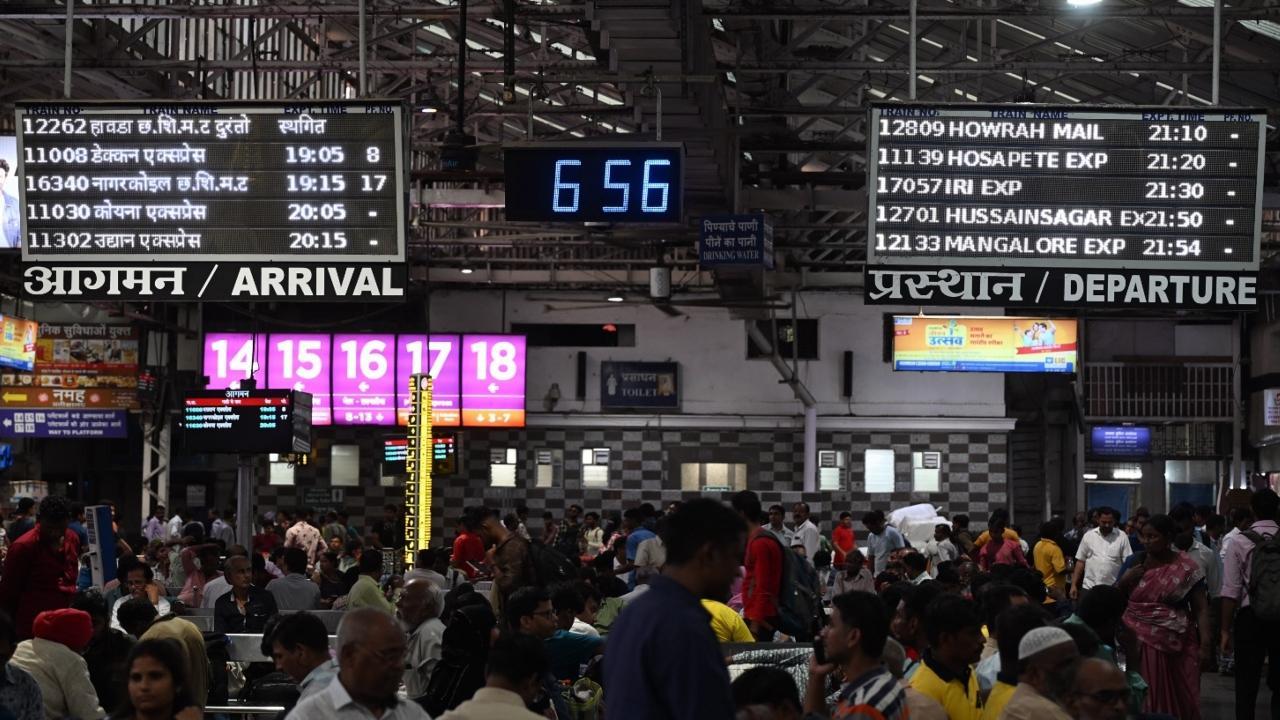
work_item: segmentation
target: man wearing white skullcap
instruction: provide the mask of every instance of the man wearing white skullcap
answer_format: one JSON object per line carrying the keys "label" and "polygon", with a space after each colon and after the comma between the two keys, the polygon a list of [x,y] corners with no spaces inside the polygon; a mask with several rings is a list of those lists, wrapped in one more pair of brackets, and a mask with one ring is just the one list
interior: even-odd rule
{"label": "man wearing white skullcap", "polygon": [[1060,704],[1070,691],[1071,669],[1079,660],[1079,652],[1071,636],[1063,629],[1051,626],[1033,629],[1024,636],[1018,646],[1019,682],[998,720],[1070,720],[1070,716]]}

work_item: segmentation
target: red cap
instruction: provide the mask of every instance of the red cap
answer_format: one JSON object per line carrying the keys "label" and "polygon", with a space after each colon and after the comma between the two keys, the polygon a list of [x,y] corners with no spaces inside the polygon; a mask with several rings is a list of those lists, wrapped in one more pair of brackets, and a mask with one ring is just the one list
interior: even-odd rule
{"label": "red cap", "polygon": [[60,643],[77,652],[81,651],[89,644],[93,634],[92,619],[86,611],[73,609],[61,609],[39,613],[34,620],[33,629],[34,637]]}

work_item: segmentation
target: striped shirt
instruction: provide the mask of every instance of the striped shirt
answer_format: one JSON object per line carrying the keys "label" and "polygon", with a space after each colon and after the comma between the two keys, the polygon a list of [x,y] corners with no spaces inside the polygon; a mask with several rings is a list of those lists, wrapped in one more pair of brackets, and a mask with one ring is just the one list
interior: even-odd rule
{"label": "striped shirt", "polygon": [[833,720],[904,720],[907,716],[907,702],[904,690],[883,665],[871,670],[844,686],[838,695],[838,702],[832,714]]}

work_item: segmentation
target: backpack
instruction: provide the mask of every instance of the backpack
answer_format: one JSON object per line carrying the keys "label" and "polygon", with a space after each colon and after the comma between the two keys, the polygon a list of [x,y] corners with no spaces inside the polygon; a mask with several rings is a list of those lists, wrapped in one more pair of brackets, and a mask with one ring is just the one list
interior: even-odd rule
{"label": "backpack", "polygon": [[1280,532],[1267,538],[1251,530],[1241,533],[1255,544],[1250,559],[1250,580],[1248,590],[1250,606],[1261,621],[1268,623],[1280,622]]}
{"label": "backpack", "polygon": [[821,611],[821,600],[810,583],[806,581],[808,574],[803,560],[793,552],[783,546],[782,542],[770,532],[763,532],[757,537],[766,537],[776,543],[781,550],[782,568],[777,601],[779,620],[777,630],[802,642],[810,640],[814,636],[817,615]]}
{"label": "backpack", "polygon": [[576,580],[578,576],[578,565],[560,552],[538,540],[528,542],[531,563],[534,570],[536,584],[542,587],[550,587],[557,584]]}

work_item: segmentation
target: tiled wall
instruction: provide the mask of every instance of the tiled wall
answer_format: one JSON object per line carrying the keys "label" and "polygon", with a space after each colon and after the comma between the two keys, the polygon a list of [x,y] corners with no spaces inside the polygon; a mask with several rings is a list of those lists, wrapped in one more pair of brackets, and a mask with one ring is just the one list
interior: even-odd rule
{"label": "tiled wall", "polygon": [[[436,479],[433,508],[433,538],[451,537],[453,522],[466,507],[485,501],[509,510],[522,501],[536,519],[546,509],[559,515],[568,504],[578,503],[588,510],[616,512],[644,501],[659,505],[698,494],[680,490],[679,465],[681,461],[745,462],[748,467],[748,487],[760,493],[764,504],[806,501],[825,527],[835,512],[894,508],[918,502],[931,502],[952,514],[964,512],[980,518],[994,508],[1007,506],[1008,452],[1005,433],[819,432],[818,448],[846,450],[849,458],[848,491],[802,493],[803,439],[801,431],[610,429],[606,430],[529,428],[515,431],[469,431],[463,436],[459,475]],[[298,505],[305,487],[328,487],[327,446],[334,442],[361,444],[362,487],[344,488],[344,505],[357,523],[373,522],[386,502],[397,502],[399,489],[377,485],[380,435],[349,429],[329,429],[317,438],[317,464],[297,470],[298,488],[260,485],[255,496],[260,509]],[[895,451],[897,491],[869,494],[862,490],[863,451],[869,448],[891,448]],[[911,493],[911,452],[932,451],[942,452],[942,493]],[[583,489],[580,452],[583,447],[607,447],[611,449],[610,489]],[[519,449],[518,488],[489,488],[489,450],[509,447]],[[533,488],[536,449],[562,449],[564,456],[563,484],[557,488]]]}

